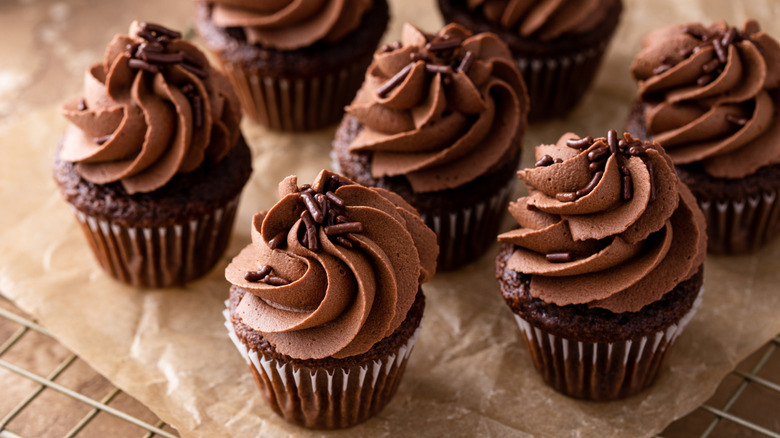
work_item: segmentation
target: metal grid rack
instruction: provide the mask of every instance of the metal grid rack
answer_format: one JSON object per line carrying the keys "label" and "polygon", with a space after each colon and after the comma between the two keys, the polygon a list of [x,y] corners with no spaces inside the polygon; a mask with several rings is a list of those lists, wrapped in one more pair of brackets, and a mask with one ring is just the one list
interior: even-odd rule
{"label": "metal grid rack", "polygon": [[[0,387],[7,388],[9,379],[27,382],[27,394],[0,396],[0,438],[15,438],[33,436],[69,437],[130,436],[174,438],[178,436],[175,430],[161,421],[150,411],[115,387],[54,340],[48,331],[33,321],[0,295]],[[744,361],[724,380],[713,397],[694,412],[672,424],[656,438],[700,437],[705,438],[735,437],[760,438],[769,437],[780,438],[780,356],[780,335]]]}
{"label": "metal grid rack", "polygon": [[25,315],[0,295],[0,389],[0,415],[0,438],[41,437],[76,437],[129,436],[178,438],[176,430],[157,418],[153,413],[99,375],[75,355],[56,342],[49,332]]}

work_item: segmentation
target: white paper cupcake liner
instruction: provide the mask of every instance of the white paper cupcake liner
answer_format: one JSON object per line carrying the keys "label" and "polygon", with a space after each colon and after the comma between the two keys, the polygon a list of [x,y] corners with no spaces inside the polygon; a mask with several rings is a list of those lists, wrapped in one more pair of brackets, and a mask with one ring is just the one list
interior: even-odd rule
{"label": "white paper cupcake liner", "polygon": [[261,391],[272,408],[286,420],[306,427],[322,429],[332,429],[349,427],[364,421],[376,414],[388,403],[396,391],[406,366],[408,359],[420,333],[421,325],[400,349],[386,357],[347,367],[334,369],[298,367],[251,349],[241,342],[236,333],[227,308],[223,313],[229,336],[247,363]]}
{"label": "white paper cupcake liner", "polygon": [[598,401],[619,399],[635,394],[648,387],[654,382],[668,350],[693,317],[701,303],[703,292],[702,287],[690,311],[677,322],[664,330],[651,335],[619,342],[601,343],[582,342],[554,335],[534,326],[515,313],[515,317],[531,354],[534,365],[547,383],[561,393],[578,398]]}
{"label": "white paper cupcake liner", "polygon": [[204,275],[212,268],[222,255],[227,245],[232,229],[239,198],[236,197],[225,205],[206,215],[181,224],[159,227],[130,227],[117,224],[88,215],[71,206],[101,267],[114,278],[137,287],[156,288],[179,285]]}
{"label": "white paper cupcake liner", "polygon": [[246,114],[255,121],[276,130],[295,131],[313,130],[337,123],[344,113],[344,107],[351,102],[363,80],[364,75],[371,58],[359,59],[353,64],[339,71],[312,78],[290,78],[267,76],[256,70],[247,69],[240,65],[224,63],[224,69],[234,86]]}
{"label": "white paper cupcake liner", "polygon": [[531,111],[528,117],[533,120],[544,119],[563,115],[569,113],[581,99],[593,80],[609,41],[603,41],[597,45],[577,54],[552,58],[536,58],[516,57],[516,63],[525,81],[531,104]]}
{"label": "white paper cupcake liner", "polygon": [[515,183],[513,178],[509,183],[491,197],[466,206],[458,210],[426,211],[420,210],[421,218],[438,236],[440,249],[437,267],[437,271],[450,271],[458,268],[479,258],[495,242],[499,226],[507,205],[509,196]]}
{"label": "white paper cupcake liner", "polygon": [[698,201],[707,221],[708,243],[708,251],[714,253],[741,253],[754,251],[773,238],[780,232],[780,205],[777,201],[778,197],[777,191],[771,191],[755,195],[735,201],[722,200],[712,201]]}

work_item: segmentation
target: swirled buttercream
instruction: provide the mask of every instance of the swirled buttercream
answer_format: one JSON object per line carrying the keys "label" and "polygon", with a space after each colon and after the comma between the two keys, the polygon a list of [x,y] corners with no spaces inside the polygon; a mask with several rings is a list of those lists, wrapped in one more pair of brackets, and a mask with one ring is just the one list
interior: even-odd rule
{"label": "swirled buttercream", "polygon": [[498,241],[514,244],[514,252],[506,265],[509,269],[531,275],[530,295],[556,305],[583,304],[607,309],[615,313],[634,312],[655,301],[697,272],[706,254],[705,220],[688,188],[678,180],[672,163],[659,144],[637,141],[627,134],[619,140],[614,130],[605,138],[579,139],[573,134],[566,134],[554,145],[541,145],[536,149],[537,167],[518,172],[531,194],[510,204],[509,211],[520,227],[500,235]]}
{"label": "swirled buttercream", "polygon": [[213,5],[212,21],[218,26],[227,28],[234,27],[242,27],[248,42],[268,48],[287,50],[299,49],[310,46],[320,41],[331,43],[341,40],[359,26],[362,15],[372,7],[372,0],[277,0],[267,1],[245,0],[209,0]]}
{"label": "swirled buttercream", "polygon": [[117,35],[108,46],[103,62],[92,65],[85,74],[85,97],[65,103],[63,113],[70,123],[65,135],[60,155],[62,160],[76,163],[75,169],[82,178],[96,184],[105,184],[120,181],[127,193],[150,192],[162,187],[178,173],[186,173],[196,170],[205,160],[219,162],[237,142],[241,115],[237,98],[226,78],[210,66],[205,56],[193,45],[180,39],[180,34],[157,25],[134,22],[128,35]]}
{"label": "swirled buttercream", "polygon": [[780,163],[780,125],[777,118],[780,101],[780,45],[776,40],[760,30],[756,21],[748,21],[741,31],[721,21],[707,27],[697,23],[669,26],[650,33],[642,42],[643,49],[635,58],[631,70],[639,86],[639,99],[646,104],[644,111],[648,132],[665,147],[675,164],[700,162],[707,173],[717,178],[742,178],[769,164]]}
{"label": "swirled buttercream", "polygon": [[237,314],[245,324],[260,332],[281,353],[299,359],[341,358],[364,353],[380,340],[390,335],[399,327],[414,302],[420,283],[427,281],[435,271],[438,248],[435,235],[420,219],[416,210],[397,195],[383,189],[364,187],[336,174],[322,171],[311,185],[298,186],[296,176],[287,177],[279,186],[280,201],[268,211],[255,215],[252,225],[252,241],[226,268],[226,277],[232,284],[248,291],[237,308]]}
{"label": "swirled buttercream", "polygon": [[407,23],[403,30],[402,41],[378,50],[366,75],[365,82],[347,112],[358,119],[364,128],[349,146],[350,152],[370,152],[372,157],[371,170],[373,178],[404,175],[414,191],[419,193],[445,190],[461,186],[484,174],[505,158],[518,155],[528,109],[528,98],[523,81],[505,44],[493,34],[486,33],[475,35],[457,24],[450,24],[436,35],[427,35]]}
{"label": "swirled buttercream", "polygon": [[565,35],[580,34],[591,31],[603,22],[616,0],[467,0],[469,10],[482,13],[487,20],[498,24],[505,29],[517,29],[519,35],[526,37],[535,37],[543,41],[551,40]]}

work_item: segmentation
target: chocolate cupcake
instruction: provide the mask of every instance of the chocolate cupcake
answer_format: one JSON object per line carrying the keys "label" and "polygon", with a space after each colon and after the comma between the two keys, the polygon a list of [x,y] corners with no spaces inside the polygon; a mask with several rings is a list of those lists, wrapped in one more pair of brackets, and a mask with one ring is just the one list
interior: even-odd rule
{"label": "chocolate cupcake", "polygon": [[273,410],[288,421],[307,427],[321,429],[346,428],[366,420],[381,410],[394,395],[419,332],[424,306],[424,298],[420,285],[434,275],[438,250],[434,233],[424,225],[416,211],[398,196],[383,189],[363,187],[337,174],[322,170],[312,185],[297,186],[296,176],[287,177],[279,186],[280,201],[268,211],[255,215],[252,225],[252,241],[226,268],[226,277],[232,285],[225,315],[230,336],[246,361],[263,395]]}
{"label": "chocolate cupcake", "polygon": [[579,137],[567,133],[555,144],[536,147],[537,167],[519,172],[530,192],[508,207],[519,228],[500,235],[501,250],[496,260],[496,275],[503,297],[515,315],[535,365],[550,386],[569,396],[591,400],[610,400],[634,395],[652,384],[669,349],[695,312],[702,283],[702,268],[706,250],[705,220],[688,188],[678,180],[671,162],[660,145],[636,140],[627,134],[620,141],[614,129],[606,138]]}
{"label": "chocolate cupcake", "polygon": [[427,225],[437,233],[440,247],[439,270],[452,270],[474,260],[486,251],[493,241],[509,195],[521,154],[521,140],[525,130],[528,101],[524,84],[505,44],[492,34],[475,35],[458,25],[449,25],[435,35],[428,35],[408,24],[404,27],[402,40],[377,52],[356,98],[348,108],[333,144],[335,163],[347,177],[368,186],[385,188],[399,194],[419,211]]}
{"label": "chocolate cupcake", "polygon": [[241,115],[238,101],[227,79],[211,67],[203,54],[193,45],[180,39],[179,33],[154,24],[132,23],[129,35],[117,35],[109,45],[103,62],[92,65],[86,74],[84,97],[66,103],[62,111],[70,123],[57,150],[54,166],[54,177],[63,195],[76,215],[100,265],[114,278],[138,287],[162,287],[182,284],[206,274],[220,258],[228,243],[240,194],[251,172],[250,152],[239,131]]}
{"label": "chocolate cupcake", "polygon": [[255,121],[276,130],[294,131],[313,130],[337,123],[343,115],[343,109],[351,100],[359,87],[366,69],[389,21],[387,0],[268,2],[245,0],[198,0],[196,26],[208,46],[217,56],[236,89],[246,114]]}
{"label": "chocolate cupcake", "polygon": [[654,139],[665,147],[674,163],[680,178],[691,188],[707,218],[710,251],[714,253],[742,253],[755,251],[780,233],[780,205],[777,201],[780,179],[780,44],[761,30],[755,21],[748,21],[741,31],[721,21],[708,27],[698,24],[674,25],[654,31],[643,40],[643,48],[634,61],[631,70],[639,85],[638,98],[629,117],[627,128],[632,133]]}
{"label": "chocolate cupcake", "polygon": [[576,106],[593,81],[607,46],[614,34],[622,11],[622,0],[592,0],[580,1],[566,0],[554,2],[538,0],[520,2],[504,0],[437,0],[445,21],[458,23],[475,32],[494,32],[508,44],[527,85],[531,103],[530,120],[539,120],[566,115]]}

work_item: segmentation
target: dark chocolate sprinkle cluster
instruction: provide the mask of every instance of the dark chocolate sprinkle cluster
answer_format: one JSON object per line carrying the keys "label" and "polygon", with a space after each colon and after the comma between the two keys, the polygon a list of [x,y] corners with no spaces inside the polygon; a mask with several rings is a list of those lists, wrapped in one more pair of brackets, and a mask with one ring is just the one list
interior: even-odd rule
{"label": "dark chocolate sprinkle cluster", "polygon": [[[655,200],[655,185],[653,165],[651,161],[647,160],[646,149],[656,149],[652,142],[635,139],[627,132],[623,134],[623,139],[618,140],[617,131],[613,129],[609,131],[607,137],[595,140],[590,136],[575,140],[568,140],[567,146],[582,150],[589,148],[598,141],[603,141],[606,145],[589,152],[587,156],[589,161],[589,170],[594,173],[590,182],[583,188],[574,192],[556,193],[556,199],[563,202],[572,202],[590,193],[598,184],[603,176],[607,159],[612,155],[619,154],[627,159],[633,156],[638,156],[643,160],[648,169],[651,187],[650,200]],[[620,164],[619,169],[621,176],[621,197],[625,202],[633,197],[633,185],[629,170],[626,166]]]}
{"label": "dark chocolate sprinkle cluster", "polygon": [[[305,208],[300,216],[304,224],[298,237],[300,243],[315,252],[320,250],[319,228],[321,227],[331,241],[347,248],[353,248],[354,244],[347,234],[363,232],[364,228],[362,223],[348,219],[345,214],[346,203],[334,193],[340,186],[354,184],[351,182],[333,173],[325,183],[322,192],[317,192],[308,184],[302,185],[297,194],[298,198]],[[248,281],[253,282],[261,281],[268,284],[277,285],[289,284],[288,280],[272,276],[272,269],[268,266],[263,266],[257,271],[247,271],[244,278]],[[281,248],[286,245],[286,240],[289,230],[284,230],[269,240],[268,245],[271,249]]]}
{"label": "dark chocolate sprinkle cluster", "polygon": [[[749,36],[760,31],[759,25],[755,20],[751,20],[746,23],[744,32],[739,30],[735,27],[730,27],[724,31],[720,29],[712,28],[707,29],[702,26],[689,26],[684,29],[685,33],[701,41],[698,45],[690,49],[679,52],[681,59],[685,59],[705,48],[712,46],[717,56],[702,67],[702,73],[697,80],[697,85],[705,86],[714,81],[723,71],[728,60],[728,50],[731,45],[743,41],[748,41],[755,45],[761,52],[762,50]],[[660,75],[673,67],[678,63],[673,59],[664,57],[661,64],[653,70],[653,74]]]}
{"label": "dark chocolate sprinkle cluster", "polygon": [[[586,150],[599,141],[607,144],[587,153],[589,163],[588,168],[594,175],[586,186],[574,192],[564,192],[556,194],[556,200],[563,202],[573,202],[591,193],[598,184],[603,176],[606,163],[609,157],[613,155],[620,155],[627,159],[633,156],[640,157],[647,167],[650,178],[650,201],[654,200],[656,192],[654,174],[653,163],[647,159],[646,149],[655,149],[656,147],[652,142],[635,139],[628,133],[624,133],[622,139],[618,139],[617,130],[609,130],[606,138],[595,139],[589,136],[578,139],[567,140],[567,146],[581,150]],[[621,176],[621,200],[627,201],[633,198],[633,182],[628,168],[620,164],[619,169]],[[574,258],[570,251],[545,254],[547,261],[554,263],[560,263],[571,262]],[[546,155],[536,162],[535,167],[544,167],[561,162],[560,158],[554,161],[550,155]]]}
{"label": "dark chocolate sprinkle cluster", "polygon": [[[141,22],[138,35],[146,41],[139,44],[127,44],[125,53],[132,58],[127,61],[130,68],[143,70],[153,73],[160,73],[168,66],[177,65],[202,79],[208,76],[204,67],[197,59],[184,51],[169,52],[168,44],[173,40],[181,38],[181,33],[156,24]],[[203,123],[203,99],[198,93],[196,88],[193,84],[187,83],[180,87],[181,91],[187,96],[192,105],[194,122],[195,127],[201,127]]]}
{"label": "dark chocolate sprinkle cluster", "polygon": [[[384,97],[402,83],[409,74],[417,61],[424,61],[426,72],[433,74],[439,73],[443,75],[444,84],[451,84],[451,75],[456,72],[468,72],[475,58],[474,53],[470,51],[464,51],[462,47],[463,39],[446,34],[437,36],[426,35],[427,43],[421,50],[410,54],[410,63],[380,86],[376,92],[379,97]],[[386,52],[391,52],[402,47],[399,41],[392,44],[383,46],[379,51]]]}
{"label": "dark chocolate sprinkle cluster", "polygon": [[[644,161],[650,174],[651,194],[651,201],[655,199],[655,187],[652,162],[647,160],[646,149],[656,149],[652,142],[635,139],[628,133],[624,133],[624,138],[618,141],[617,130],[610,130],[607,137],[595,140],[590,136],[575,140],[568,140],[567,146],[583,150],[588,148],[598,141],[604,142],[607,146],[598,148],[589,152],[587,156],[590,163],[588,167],[594,174],[590,182],[583,188],[574,192],[557,193],[555,198],[563,202],[572,202],[590,193],[598,184],[603,176],[606,162],[611,155],[620,154],[626,158],[633,156],[638,156]],[[620,165],[619,170],[622,177],[622,200],[630,200],[633,195],[633,186],[629,170],[625,165]]]}

